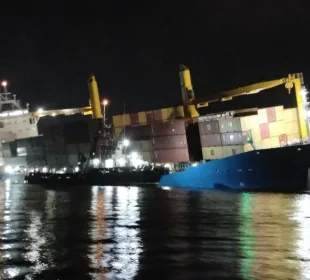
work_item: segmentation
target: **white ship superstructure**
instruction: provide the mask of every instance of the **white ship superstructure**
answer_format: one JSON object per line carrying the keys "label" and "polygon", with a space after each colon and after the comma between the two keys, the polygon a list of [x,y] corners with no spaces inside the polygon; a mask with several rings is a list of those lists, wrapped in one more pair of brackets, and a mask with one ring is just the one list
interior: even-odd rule
{"label": "white ship superstructure", "polygon": [[28,109],[29,105],[27,103],[27,108],[21,108],[20,101],[16,99],[16,94],[12,95],[9,91],[7,93],[6,82],[2,82],[3,91],[0,94],[0,139],[1,143],[18,139],[33,137],[38,136],[37,120],[31,112],[30,114]]}

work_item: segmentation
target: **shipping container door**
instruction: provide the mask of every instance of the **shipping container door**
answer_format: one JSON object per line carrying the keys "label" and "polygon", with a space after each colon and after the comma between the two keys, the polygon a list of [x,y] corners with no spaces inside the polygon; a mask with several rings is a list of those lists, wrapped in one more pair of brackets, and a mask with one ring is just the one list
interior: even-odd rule
{"label": "shipping container door", "polygon": [[283,134],[279,136],[280,146],[282,146],[287,145],[288,139],[287,135],[285,134]]}
{"label": "shipping container door", "polygon": [[211,134],[209,135],[201,135],[201,143],[202,147],[206,147],[221,146],[222,144],[221,135],[219,134]]}
{"label": "shipping container door", "polygon": [[268,122],[267,112],[266,108],[262,109],[259,109],[258,112],[258,116],[259,124],[269,123]]}
{"label": "shipping container door", "polygon": [[276,114],[275,107],[268,107],[270,108],[266,108],[267,112],[267,118],[269,123],[277,121],[276,120]]}
{"label": "shipping container door", "polygon": [[264,124],[260,124],[260,132],[261,138],[262,140],[266,139],[270,137],[269,128],[269,124],[267,123],[262,123]]}
{"label": "shipping container door", "polygon": [[274,137],[279,136],[283,134],[285,134],[286,130],[285,129],[285,123],[282,121],[277,121],[279,122],[275,122],[269,123],[269,131],[270,137]]}
{"label": "shipping container door", "polygon": [[142,111],[143,112],[138,112],[138,119],[140,126],[141,124],[145,124],[147,123],[146,112]]}

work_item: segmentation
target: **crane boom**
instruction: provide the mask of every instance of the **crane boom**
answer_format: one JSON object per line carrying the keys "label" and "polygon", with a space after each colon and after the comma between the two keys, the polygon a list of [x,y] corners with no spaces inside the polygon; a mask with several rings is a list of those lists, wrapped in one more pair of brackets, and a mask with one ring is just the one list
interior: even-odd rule
{"label": "crane boom", "polygon": [[[246,86],[231,90],[225,91],[219,94],[212,98],[208,97],[208,98],[197,99],[183,96],[188,92],[184,86],[181,79],[181,86],[183,101],[184,109],[187,108],[189,113],[192,118],[200,115],[195,108],[207,107],[211,103],[219,101],[227,101],[232,99],[235,97],[243,95],[255,94],[263,90],[265,90],[279,86],[285,84],[285,87],[290,91],[294,86],[298,112],[300,132],[302,138],[308,138],[308,129],[306,111],[306,101],[304,96],[303,83],[303,77],[302,73],[288,75],[288,77],[269,81],[261,82]],[[187,75],[190,75],[187,67],[183,67],[180,71],[181,72],[187,71],[186,75],[180,73],[180,77],[183,77]],[[186,80],[191,81],[190,77]],[[192,90],[192,86],[190,83],[191,88]]]}

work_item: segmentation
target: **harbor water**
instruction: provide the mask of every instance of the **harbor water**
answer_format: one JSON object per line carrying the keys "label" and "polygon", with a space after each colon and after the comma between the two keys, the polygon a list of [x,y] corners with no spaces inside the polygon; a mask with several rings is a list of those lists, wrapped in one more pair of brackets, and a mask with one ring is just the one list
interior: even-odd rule
{"label": "harbor water", "polygon": [[171,279],[310,279],[310,194],[286,194],[236,193],[209,191],[190,191],[175,189],[151,187],[81,187],[59,188],[6,183],[0,186],[0,279]]}

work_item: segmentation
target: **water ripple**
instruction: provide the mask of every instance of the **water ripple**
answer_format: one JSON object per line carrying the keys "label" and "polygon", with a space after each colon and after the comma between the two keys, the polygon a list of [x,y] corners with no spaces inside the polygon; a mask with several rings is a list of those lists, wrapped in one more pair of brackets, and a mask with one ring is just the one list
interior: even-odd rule
{"label": "water ripple", "polygon": [[201,279],[310,279],[310,197],[307,193],[298,195],[246,193],[200,192],[144,187],[100,187],[52,190],[42,187],[4,184],[0,189],[0,279]]}

